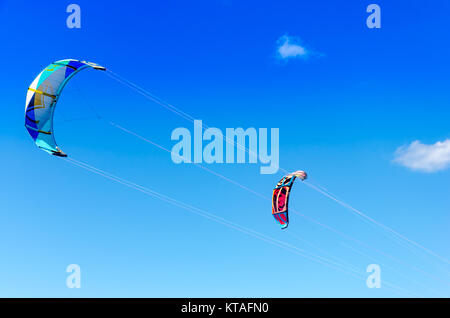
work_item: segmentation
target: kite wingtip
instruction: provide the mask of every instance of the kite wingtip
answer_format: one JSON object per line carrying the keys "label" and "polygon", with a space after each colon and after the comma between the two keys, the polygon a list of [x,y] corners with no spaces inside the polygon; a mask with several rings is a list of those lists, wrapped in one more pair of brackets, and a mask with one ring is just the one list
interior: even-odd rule
{"label": "kite wingtip", "polygon": [[62,157],[66,158],[64,157],[68,157],[69,156],[65,153],[61,151],[57,152],[55,152],[51,153],[55,156]]}
{"label": "kite wingtip", "polygon": [[97,70],[106,71],[107,69],[105,67],[101,66],[94,66],[93,68]]}

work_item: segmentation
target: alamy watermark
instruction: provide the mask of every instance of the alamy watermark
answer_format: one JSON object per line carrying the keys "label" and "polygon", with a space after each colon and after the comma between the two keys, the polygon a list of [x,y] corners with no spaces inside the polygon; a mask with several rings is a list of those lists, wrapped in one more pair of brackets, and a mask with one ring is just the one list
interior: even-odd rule
{"label": "alamy watermark", "polygon": [[381,288],[381,269],[380,265],[376,264],[369,264],[366,269],[367,273],[370,273],[366,280],[366,284],[368,288]]}
{"label": "alamy watermark", "polygon": [[381,9],[379,5],[375,4],[371,4],[367,6],[366,11],[368,13],[372,13],[367,17],[366,22],[366,24],[368,28],[372,29],[377,28],[377,29],[381,28]]}
{"label": "alamy watermark", "polygon": [[172,161],[177,164],[184,163],[225,163],[229,164],[236,163],[241,164],[245,163],[256,164],[260,163],[260,174],[273,174],[279,171],[279,128],[270,128],[270,151],[269,148],[269,133],[267,128],[261,128],[257,129],[252,127],[246,129],[240,128],[226,128],[225,135],[220,128],[204,128],[201,120],[194,120],[193,135],[189,129],[181,127],[173,130],[171,136],[171,140],[179,141],[172,147],[171,155]]}
{"label": "alamy watermark", "polygon": [[71,29],[76,28],[81,28],[81,9],[79,5],[77,4],[69,4],[66,9],[66,12],[71,14],[67,17],[66,22],[66,26]]}
{"label": "alamy watermark", "polygon": [[71,274],[66,278],[66,286],[69,288],[81,288],[81,269],[79,265],[77,264],[71,264],[67,266],[66,271],[66,272]]}

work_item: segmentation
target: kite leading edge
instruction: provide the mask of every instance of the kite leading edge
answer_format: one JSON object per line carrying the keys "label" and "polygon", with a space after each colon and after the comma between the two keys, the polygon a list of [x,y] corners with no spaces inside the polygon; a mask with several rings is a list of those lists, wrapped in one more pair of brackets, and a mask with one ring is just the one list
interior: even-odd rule
{"label": "kite leading edge", "polygon": [[27,92],[25,114],[25,126],[28,132],[39,148],[53,155],[63,157],[68,157],[57,145],[53,133],[53,120],[54,110],[62,90],[68,81],[78,72],[86,68],[92,68],[98,70],[106,70],[106,68],[94,63],[70,59],[64,59],[53,63],[46,67],[34,80],[29,87]]}
{"label": "kite leading edge", "polygon": [[273,191],[272,204],[272,214],[277,222],[281,225],[281,229],[286,229],[289,223],[288,206],[290,192],[294,182],[297,177],[304,181],[307,177],[306,172],[298,170],[285,176],[278,182]]}

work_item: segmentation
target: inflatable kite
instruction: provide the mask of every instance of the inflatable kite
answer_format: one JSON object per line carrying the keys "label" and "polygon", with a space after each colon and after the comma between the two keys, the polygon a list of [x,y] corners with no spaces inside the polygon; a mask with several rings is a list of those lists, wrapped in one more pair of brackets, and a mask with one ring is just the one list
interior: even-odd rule
{"label": "inflatable kite", "polygon": [[279,181],[273,191],[272,204],[272,214],[277,222],[280,224],[282,229],[286,229],[289,223],[288,209],[288,205],[290,192],[294,182],[297,177],[303,181],[307,178],[307,174],[303,171],[296,171],[285,176]]}
{"label": "inflatable kite", "polygon": [[56,104],[63,89],[67,82],[78,72],[86,68],[92,68],[98,70],[106,70],[106,68],[91,62],[74,60],[75,59],[66,59],[52,63],[41,72],[34,80],[28,89],[26,100],[25,117],[25,127],[37,146],[41,149],[53,155],[63,157],[68,156],[57,146],[53,132],[53,117]]}

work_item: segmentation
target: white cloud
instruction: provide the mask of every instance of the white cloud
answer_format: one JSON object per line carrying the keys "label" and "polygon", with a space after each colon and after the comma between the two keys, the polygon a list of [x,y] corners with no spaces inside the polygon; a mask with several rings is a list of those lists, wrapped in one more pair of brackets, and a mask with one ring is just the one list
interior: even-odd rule
{"label": "white cloud", "polygon": [[395,153],[395,162],[411,169],[426,172],[433,172],[445,169],[450,167],[450,138],[443,141],[439,141],[431,145],[424,144],[419,141],[414,141],[408,146],[399,147]]}
{"label": "white cloud", "polygon": [[300,44],[300,38],[285,35],[281,37],[277,40],[278,46],[277,51],[279,57],[283,59],[296,58],[304,58],[310,54],[310,53],[305,47]]}

